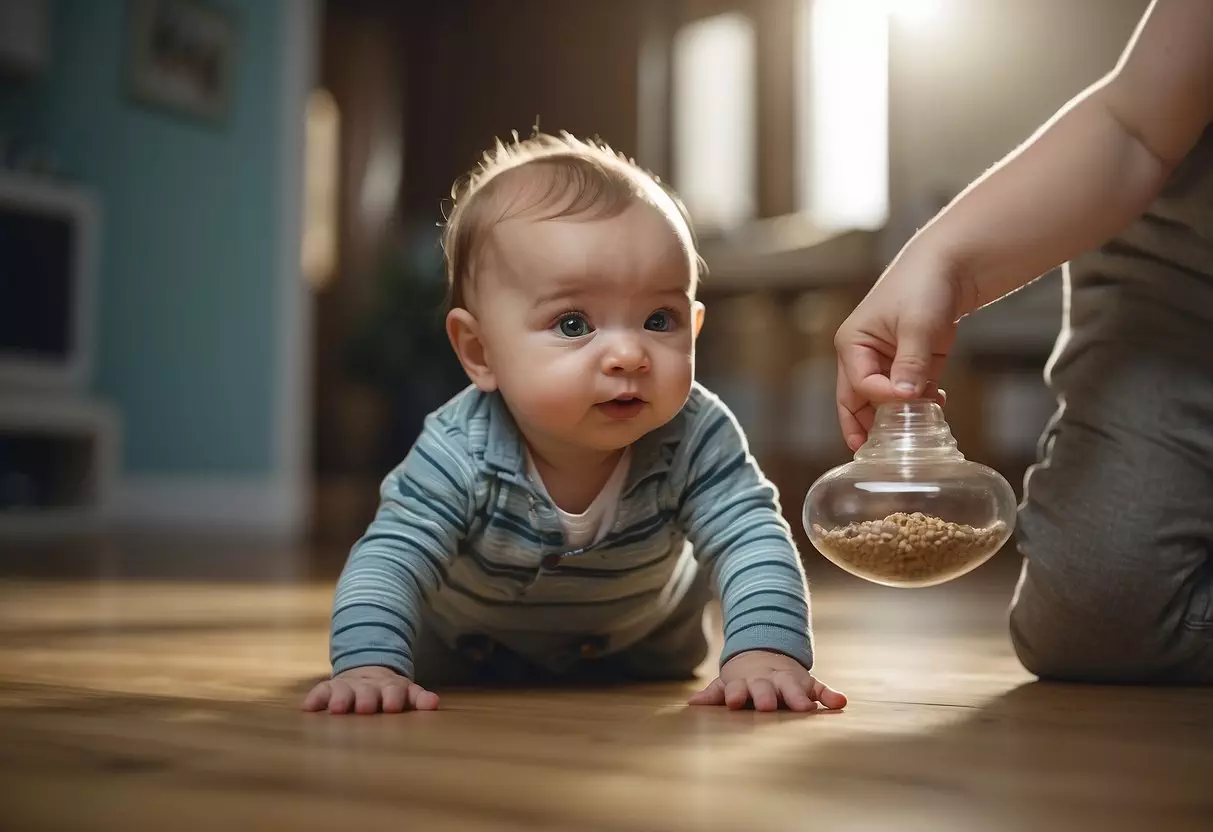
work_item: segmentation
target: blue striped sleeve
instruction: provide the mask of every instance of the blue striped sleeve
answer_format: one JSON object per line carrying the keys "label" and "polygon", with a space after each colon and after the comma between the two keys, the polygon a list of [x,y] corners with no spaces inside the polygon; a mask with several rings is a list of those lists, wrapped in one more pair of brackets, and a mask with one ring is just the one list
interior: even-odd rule
{"label": "blue striped sleeve", "polygon": [[353,547],[337,585],[330,638],[330,658],[334,675],[357,666],[382,665],[411,678],[414,668],[411,646],[416,642],[424,600],[445,581],[447,570],[474,518],[474,464],[463,435],[446,431],[437,417],[431,416],[405,460],[382,481],[377,514],[362,537]]}
{"label": "blue striped sleeve", "polygon": [[700,565],[710,570],[723,610],[725,637],[721,663],[744,651],[763,650],[789,655],[810,670],[814,661],[809,598],[803,567],[788,525],[781,513],[777,489],[762,473],[732,412],[705,390],[685,440],[686,456],[685,485],[681,496],[680,519]]}

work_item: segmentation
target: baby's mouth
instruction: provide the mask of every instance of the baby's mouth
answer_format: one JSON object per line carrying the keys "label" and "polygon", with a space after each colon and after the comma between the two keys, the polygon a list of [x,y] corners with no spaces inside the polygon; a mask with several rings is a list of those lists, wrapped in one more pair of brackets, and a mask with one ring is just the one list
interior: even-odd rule
{"label": "baby's mouth", "polygon": [[596,407],[606,415],[616,419],[626,419],[636,415],[643,409],[646,403],[641,397],[634,395],[623,395],[607,401],[599,403]]}

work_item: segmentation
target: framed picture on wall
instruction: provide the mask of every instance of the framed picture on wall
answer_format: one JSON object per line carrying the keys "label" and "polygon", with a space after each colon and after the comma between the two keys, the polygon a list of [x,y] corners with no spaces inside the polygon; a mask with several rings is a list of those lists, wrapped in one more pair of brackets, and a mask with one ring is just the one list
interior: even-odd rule
{"label": "framed picture on wall", "polygon": [[226,120],[232,99],[239,25],[234,13],[206,0],[128,0],[127,84],[131,95],[141,103],[216,124]]}

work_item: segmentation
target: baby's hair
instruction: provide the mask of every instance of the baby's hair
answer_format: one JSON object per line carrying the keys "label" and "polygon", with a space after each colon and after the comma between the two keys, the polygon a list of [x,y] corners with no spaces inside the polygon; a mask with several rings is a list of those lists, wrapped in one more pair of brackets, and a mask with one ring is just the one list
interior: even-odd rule
{"label": "baby's hair", "polygon": [[[450,308],[466,308],[468,283],[485,239],[498,223],[515,216],[542,208],[546,209],[538,218],[546,220],[583,215],[589,218],[609,218],[620,214],[636,199],[651,204],[664,215],[687,248],[695,282],[701,270],[690,219],[681,201],[655,176],[599,140],[585,141],[563,131],[557,136],[536,131],[522,141],[514,131],[512,143],[505,144],[499,138],[474,169],[455,183],[451,193],[453,204],[443,229],[442,244],[445,255]],[[506,202],[490,198],[510,173],[524,167],[537,168],[546,176],[538,187],[524,197]]]}

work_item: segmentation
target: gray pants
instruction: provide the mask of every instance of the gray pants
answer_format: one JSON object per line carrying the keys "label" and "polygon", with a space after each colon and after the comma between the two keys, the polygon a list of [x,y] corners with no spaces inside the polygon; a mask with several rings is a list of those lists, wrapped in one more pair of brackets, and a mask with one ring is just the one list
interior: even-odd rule
{"label": "gray pants", "polygon": [[575,658],[560,672],[538,666],[490,639],[473,635],[462,638],[458,645],[448,645],[433,634],[431,628],[423,627],[413,648],[416,682],[434,690],[453,687],[512,684],[608,683],[689,680],[706,657],[709,645],[704,628],[705,607],[711,599],[710,582],[705,570],[701,570],[682,602],[660,626],[638,643],[618,652],[610,652],[608,640],[590,635],[582,639],[571,639],[569,646]]}
{"label": "gray pants", "polygon": [[1061,405],[1042,438],[1040,462],[1028,474],[1016,539],[1025,560],[1010,615],[1011,638],[1024,667],[1042,678],[1076,681],[1136,683],[1159,682],[1213,684],[1213,346],[1202,356],[1189,339],[1177,348],[1144,348],[1139,344],[1100,342],[1086,345],[1057,364],[1050,379]]}

